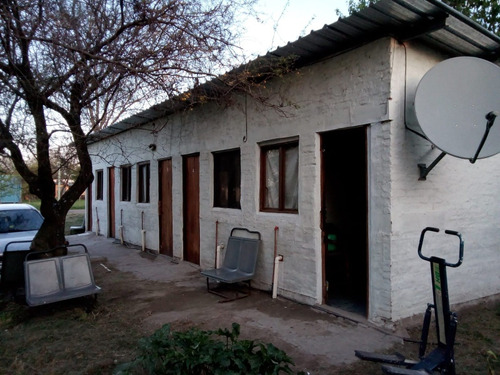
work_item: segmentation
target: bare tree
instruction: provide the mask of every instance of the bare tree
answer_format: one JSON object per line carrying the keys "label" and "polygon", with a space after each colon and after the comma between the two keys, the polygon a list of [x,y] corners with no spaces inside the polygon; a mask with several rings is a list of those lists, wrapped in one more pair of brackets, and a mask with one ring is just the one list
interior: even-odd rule
{"label": "bare tree", "polygon": [[[235,52],[232,25],[239,9],[250,9],[253,0],[3,0],[0,5],[0,154],[10,158],[21,177],[28,183],[30,191],[41,199],[41,212],[45,220],[32,245],[32,249],[46,249],[64,244],[64,225],[67,212],[93,180],[91,161],[87,146],[87,137],[92,131],[112,122],[134,104],[171,98],[199,82],[204,82],[229,68],[228,63]],[[53,155],[57,146],[73,144],[80,169],[72,185],[58,201],[55,190]],[[30,168],[28,161],[32,154],[37,160],[36,169]],[[231,84],[228,80],[218,87]]]}

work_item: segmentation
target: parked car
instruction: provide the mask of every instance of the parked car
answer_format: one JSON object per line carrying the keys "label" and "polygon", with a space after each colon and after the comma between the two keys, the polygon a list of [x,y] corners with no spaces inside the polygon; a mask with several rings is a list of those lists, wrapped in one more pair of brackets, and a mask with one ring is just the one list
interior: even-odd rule
{"label": "parked car", "polygon": [[[3,253],[7,244],[13,241],[32,241],[44,220],[42,216],[38,210],[29,204],[0,204],[0,264],[3,257]],[[9,250],[14,250],[19,249],[19,245],[17,246],[9,246]],[[25,248],[31,245],[27,243],[22,245]]]}

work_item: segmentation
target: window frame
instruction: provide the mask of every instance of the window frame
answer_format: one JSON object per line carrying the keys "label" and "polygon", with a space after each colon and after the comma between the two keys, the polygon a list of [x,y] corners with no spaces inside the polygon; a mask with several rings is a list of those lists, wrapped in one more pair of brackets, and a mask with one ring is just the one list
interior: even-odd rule
{"label": "window frame", "polygon": [[104,200],[104,172],[101,168],[101,170],[96,170],[96,200]]}
{"label": "window frame", "polygon": [[124,165],[120,167],[120,177],[121,191],[120,200],[124,202],[130,202],[132,199],[132,166],[130,165]]}
{"label": "window frame", "polygon": [[[150,172],[150,162],[142,162],[137,164],[137,182],[138,186],[137,193],[137,203],[150,203],[150,185],[151,187],[150,180],[151,179]],[[145,168],[145,173],[144,171]]]}
{"label": "window frame", "polygon": [[[214,152],[212,153],[213,161],[213,207],[218,208],[241,209],[241,150],[239,148],[235,149]],[[218,192],[225,188],[227,192],[226,197],[226,203]],[[226,171],[228,176],[225,186],[221,175]],[[233,160],[237,155],[237,163]]]}
{"label": "window frame", "polygon": [[[298,173],[299,165],[299,159],[297,159],[297,209],[284,208],[285,202],[285,181],[286,159],[284,156],[287,150],[297,148],[297,157],[299,157],[299,142],[298,138],[293,140],[276,143],[261,145],[260,150],[260,212],[267,212],[282,213],[299,214],[299,197],[298,193],[299,181],[299,177]],[[279,207],[266,207],[266,194],[267,190],[266,183],[267,178],[266,173],[267,152],[271,150],[279,150],[279,185],[278,189],[279,193]]]}

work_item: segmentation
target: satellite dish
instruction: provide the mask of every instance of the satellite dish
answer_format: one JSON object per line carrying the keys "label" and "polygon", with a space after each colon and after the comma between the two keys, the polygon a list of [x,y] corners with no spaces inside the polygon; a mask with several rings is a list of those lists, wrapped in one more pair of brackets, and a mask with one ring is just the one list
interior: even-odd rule
{"label": "satellite dish", "polygon": [[496,126],[493,126],[496,116],[500,116],[500,67],[483,59],[472,57],[456,57],[444,61],[438,64],[426,73],[418,85],[415,96],[415,112],[417,120],[426,138],[438,148],[444,152],[457,157],[469,159],[472,163],[478,158],[484,158],[500,153],[500,118]]}

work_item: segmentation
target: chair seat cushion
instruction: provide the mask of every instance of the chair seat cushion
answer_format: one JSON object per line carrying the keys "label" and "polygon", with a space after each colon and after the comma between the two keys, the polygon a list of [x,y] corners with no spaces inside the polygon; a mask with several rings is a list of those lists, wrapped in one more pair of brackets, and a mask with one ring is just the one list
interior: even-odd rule
{"label": "chair seat cushion", "polygon": [[215,280],[227,283],[234,283],[239,282],[246,281],[252,278],[253,274],[249,273],[245,273],[237,270],[233,270],[224,268],[220,268],[218,269],[214,269],[202,271],[202,275]]}

